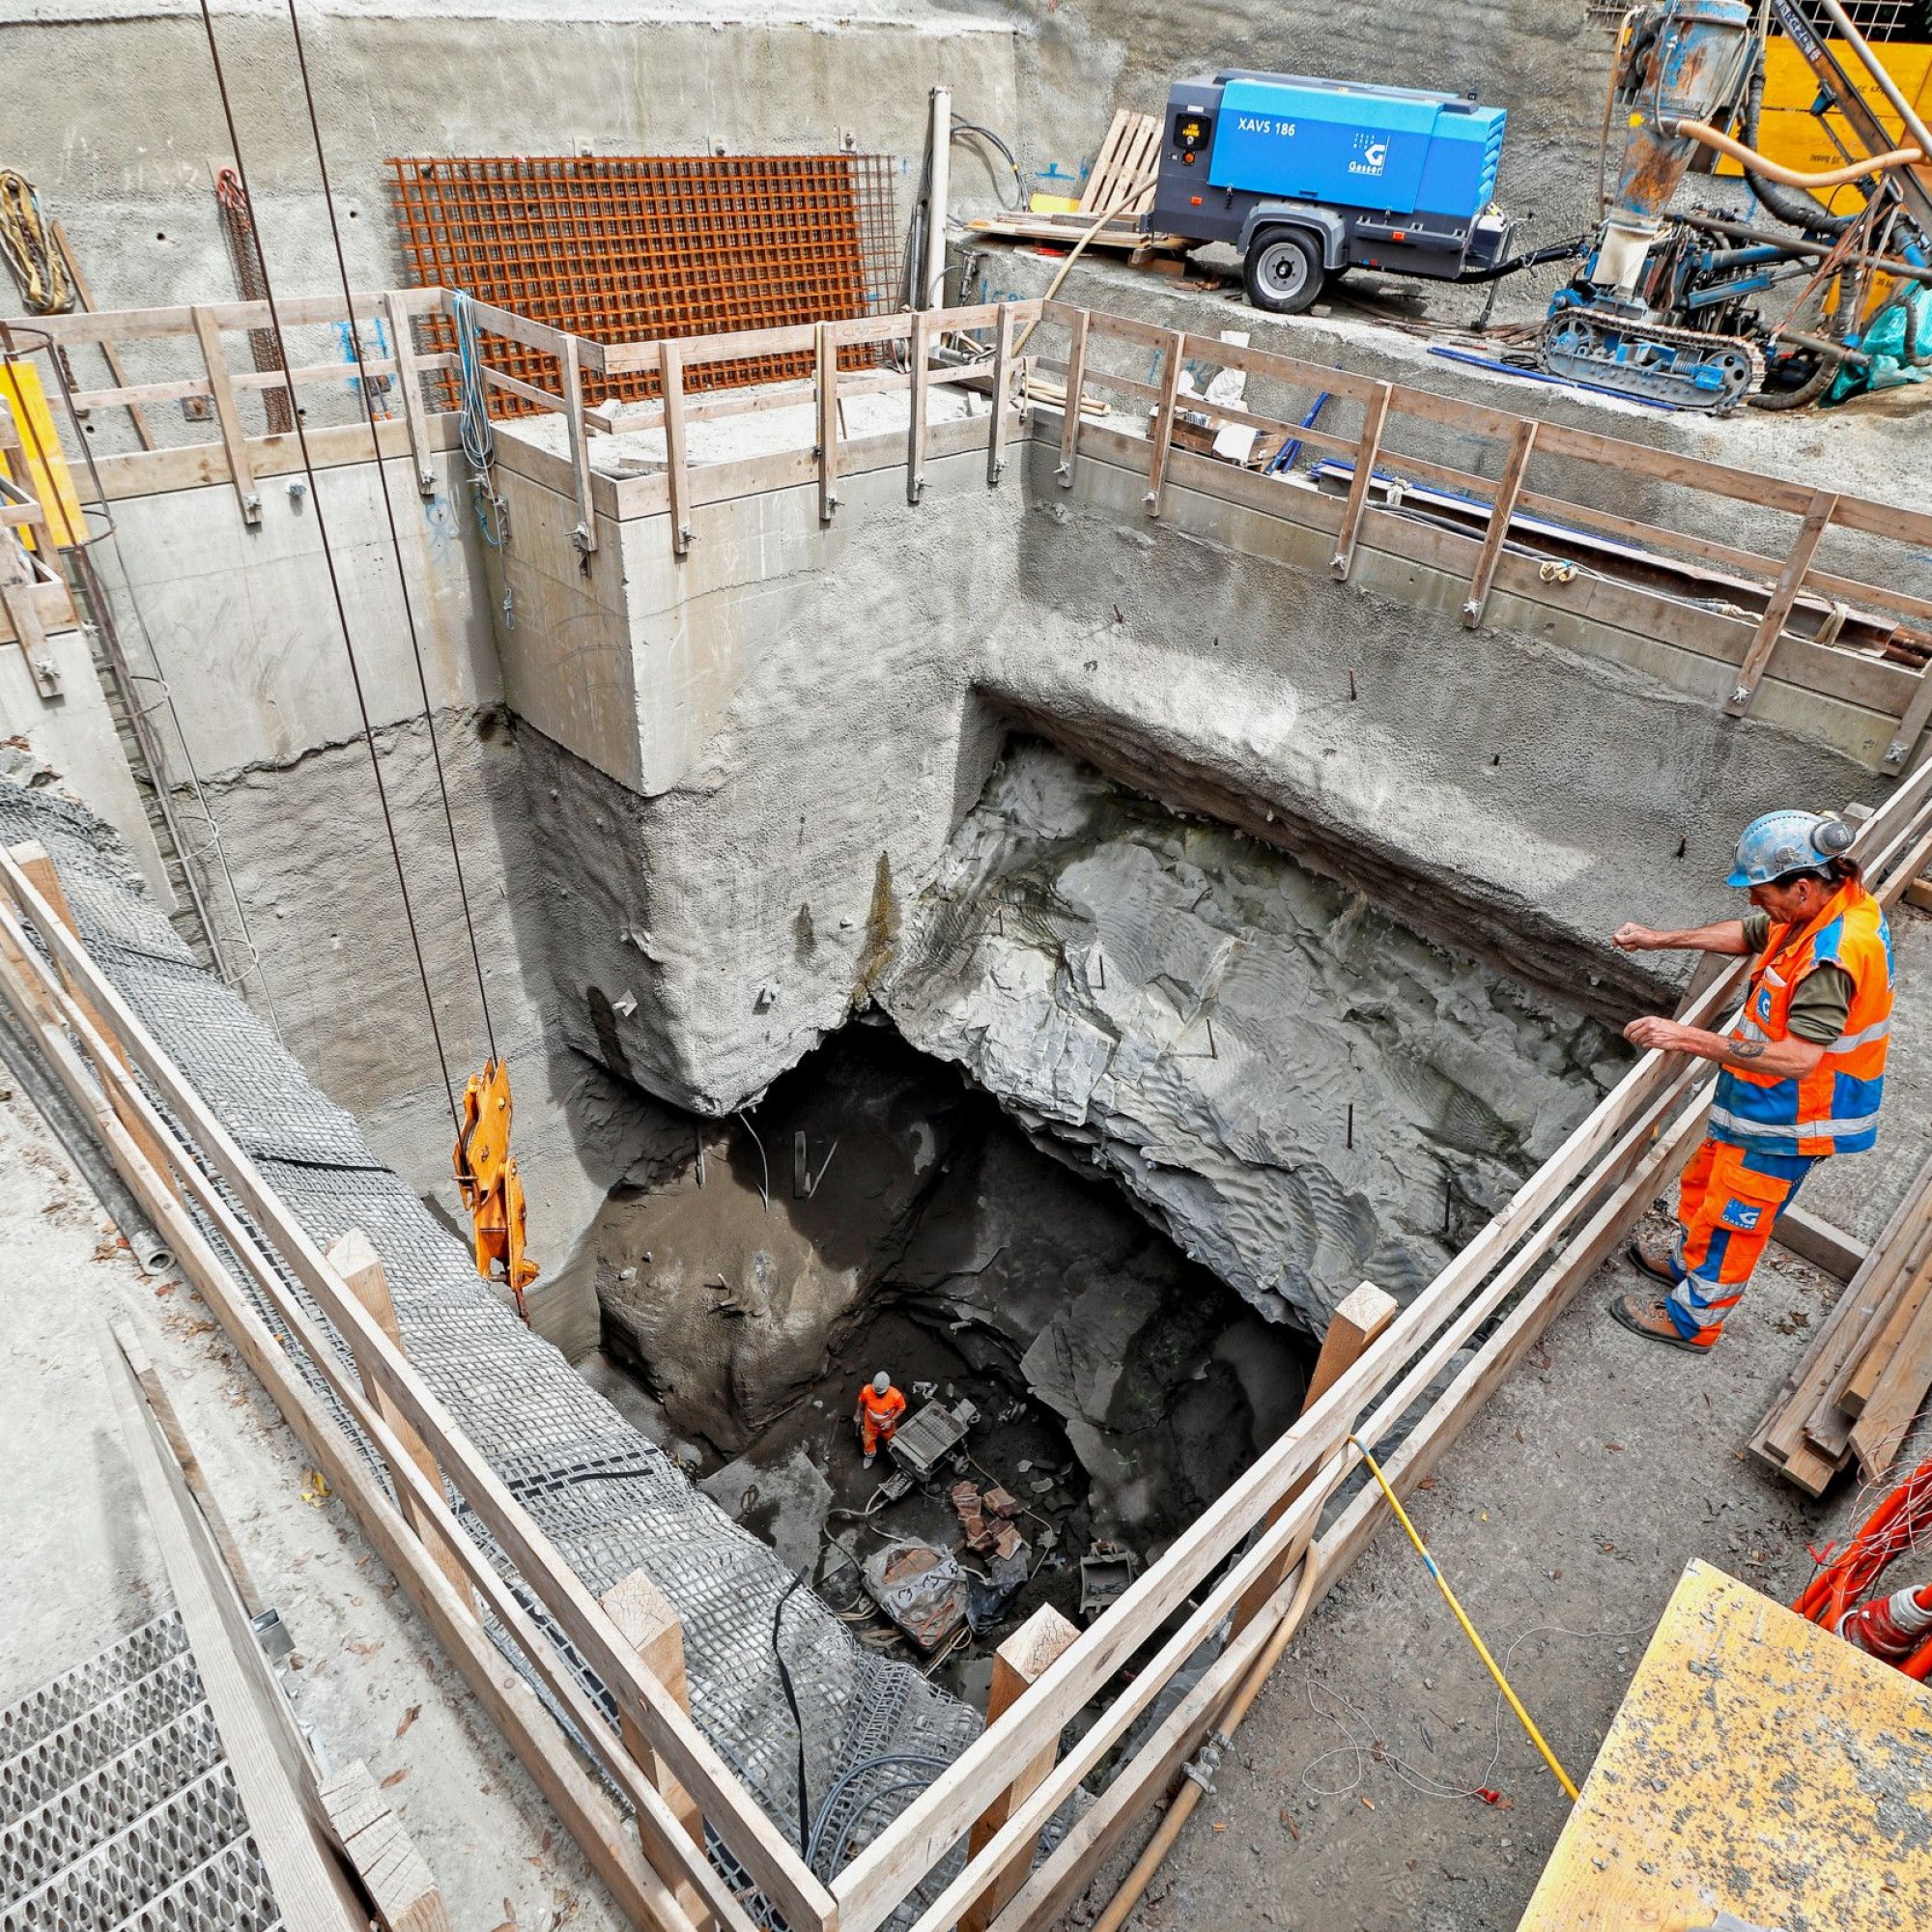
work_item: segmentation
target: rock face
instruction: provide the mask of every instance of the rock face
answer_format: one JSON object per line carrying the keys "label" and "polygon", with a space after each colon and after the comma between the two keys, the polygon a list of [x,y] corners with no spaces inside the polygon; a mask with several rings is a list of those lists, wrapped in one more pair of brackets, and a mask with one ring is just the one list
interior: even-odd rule
{"label": "rock face", "polygon": [[1447,1260],[1472,1221],[1487,1217],[1586,1112],[1617,1069],[1615,1037],[1486,968],[1453,958],[1341,888],[1238,833],[1176,817],[1042,744],[1017,741],[959,830],[932,886],[910,907],[895,962],[876,996],[915,1046],[961,1065],[1039,1139],[1112,1175],[1146,1214],[1267,1318],[1321,1332],[1336,1302],[1365,1277],[1406,1298]]}

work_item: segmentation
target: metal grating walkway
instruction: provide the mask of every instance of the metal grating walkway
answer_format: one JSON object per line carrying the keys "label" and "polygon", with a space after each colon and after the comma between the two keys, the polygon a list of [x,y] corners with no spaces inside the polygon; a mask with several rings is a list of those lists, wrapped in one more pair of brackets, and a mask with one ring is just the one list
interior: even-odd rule
{"label": "metal grating walkway", "polygon": [[228,1932],[270,1932],[282,1922],[178,1615],[170,1610],[0,1715],[0,1932],[171,1932],[207,1927]]}

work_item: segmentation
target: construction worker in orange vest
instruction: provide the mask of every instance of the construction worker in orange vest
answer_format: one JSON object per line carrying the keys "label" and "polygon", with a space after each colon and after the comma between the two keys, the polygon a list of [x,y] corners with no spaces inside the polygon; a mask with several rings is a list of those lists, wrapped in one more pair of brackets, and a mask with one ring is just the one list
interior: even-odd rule
{"label": "construction worker in orange vest", "polygon": [[854,1417],[864,1452],[864,1466],[871,1467],[880,1445],[890,1443],[907,1407],[906,1398],[893,1383],[887,1371],[882,1369],[860,1390]]}
{"label": "construction worker in orange vest", "polygon": [[1882,1098],[1892,997],[1892,963],[1889,923],[1847,854],[1854,833],[1845,821],[1794,810],[1762,814],[1745,830],[1727,884],[1747,889],[1753,910],[1747,917],[1690,930],[1662,932],[1625,923],[1613,937],[1623,952],[1679,949],[1755,957],[1738,1022],[1723,1036],[1650,1015],[1630,1023],[1625,1036],[1640,1048],[1690,1053],[1720,1066],[1707,1136],[1683,1174],[1679,1202],[1680,1233],[1668,1248],[1632,1242],[1630,1258],[1669,1292],[1623,1294],[1609,1304],[1613,1318],[1636,1333],[1690,1351],[1709,1350],[1743,1293],[1779,1213],[1818,1159],[1874,1146]]}

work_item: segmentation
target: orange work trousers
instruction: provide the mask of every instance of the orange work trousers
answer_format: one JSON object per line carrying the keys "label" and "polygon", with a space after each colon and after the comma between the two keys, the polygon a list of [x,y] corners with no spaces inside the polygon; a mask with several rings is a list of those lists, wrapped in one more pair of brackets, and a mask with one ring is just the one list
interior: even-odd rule
{"label": "orange work trousers", "polygon": [[1812,1157],[1768,1154],[1708,1137],[1694,1153],[1681,1179],[1678,1212],[1681,1228],[1672,1256],[1679,1278],[1666,1303],[1680,1335],[1707,1346],[1715,1343],[1730,1311],[1736,1306],[1773,1232],[1778,1211],[1787,1204],[1815,1161]]}

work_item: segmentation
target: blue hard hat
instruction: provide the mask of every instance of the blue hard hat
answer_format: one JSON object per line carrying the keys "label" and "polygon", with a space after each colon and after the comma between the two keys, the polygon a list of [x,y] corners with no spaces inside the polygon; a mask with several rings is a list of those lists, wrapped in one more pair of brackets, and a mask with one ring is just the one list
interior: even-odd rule
{"label": "blue hard hat", "polygon": [[1854,839],[1853,828],[1842,819],[1788,808],[1762,814],[1747,825],[1737,845],[1735,867],[1725,882],[1731,887],[1744,888],[1768,884],[1791,873],[1817,869],[1848,850]]}

